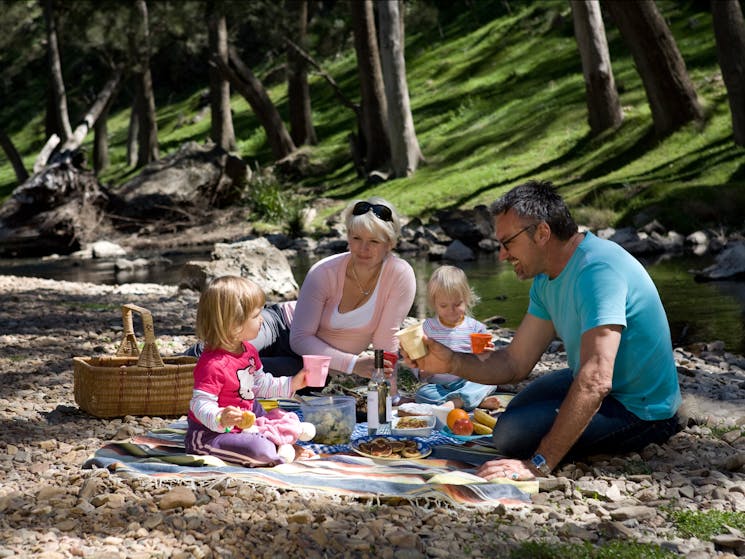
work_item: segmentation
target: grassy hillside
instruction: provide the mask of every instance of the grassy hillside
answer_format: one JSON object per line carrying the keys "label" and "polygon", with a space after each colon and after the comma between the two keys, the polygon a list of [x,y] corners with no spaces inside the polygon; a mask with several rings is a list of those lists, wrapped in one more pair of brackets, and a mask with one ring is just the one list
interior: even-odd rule
{"label": "grassy hillside", "polygon": [[[703,225],[742,227],[745,204],[745,151],[732,143],[729,110],[716,56],[710,15],[694,3],[657,1],[673,31],[707,116],[703,125],[691,125],[661,141],[655,139],[644,91],[630,56],[613,25],[607,24],[613,70],[619,87],[626,120],[619,129],[600,138],[589,138],[581,65],[573,34],[570,10],[565,0],[536,2],[509,2],[511,12],[504,9],[505,3],[477,3],[478,12],[466,12],[437,31],[430,26],[412,24],[407,27],[407,68],[415,127],[427,163],[413,176],[369,188],[356,176],[348,152],[347,135],[354,130],[353,114],[336,100],[330,87],[317,75],[311,77],[313,116],[320,143],[309,152],[323,172],[304,181],[325,196],[342,202],[374,192],[395,202],[404,214],[426,216],[441,208],[489,203],[507,189],[532,177],[554,180],[573,207],[578,220],[591,225],[642,223],[654,217],[683,233]],[[180,99],[156,98],[162,154],[170,153],[186,140],[204,141],[209,135],[209,113],[196,122],[203,88],[197,84]],[[240,155],[263,167],[271,162],[265,136],[246,102],[234,94],[233,105]],[[2,121],[18,123],[8,130],[30,169],[43,141],[42,113],[31,114],[27,100],[20,115],[8,116],[13,107],[1,107]],[[101,178],[114,186],[129,178],[132,172],[123,164],[128,110],[112,113],[110,123],[112,165]],[[325,70],[333,76],[350,98],[359,99],[354,53],[350,50],[341,57],[323,62]],[[0,154],[0,200],[15,186],[11,166]],[[280,110],[286,113],[286,88],[280,83],[269,90]],[[41,98],[35,107],[45,107]]]}

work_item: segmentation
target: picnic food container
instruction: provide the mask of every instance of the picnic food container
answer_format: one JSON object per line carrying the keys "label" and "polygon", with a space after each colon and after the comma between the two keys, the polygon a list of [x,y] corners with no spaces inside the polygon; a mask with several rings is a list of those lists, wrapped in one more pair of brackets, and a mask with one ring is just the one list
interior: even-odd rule
{"label": "picnic food container", "polygon": [[402,436],[412,436],[427,437],[431,434],[435,426],[435,417],[432,415],[424,416],[412,416],[400,417],[393,420],[392,425],[392,434]]}
{"label": "picnic food container", "polygon": [[[123,338],[115,356],[87,357],[73,357],[73,364],[75,401],[82,410],[96,417],[104,418],[128,416],[180,416],[187,413],[193,389],[193,370],[197,360],[193,357],[177,356],[162,358],[156,345],[151,311],[133,304],[123,304],[122,308],[123,328]],[[140,313],[145,339],[143,347],[139,350],[133,327],[132,312]]]}
{"label": "picnic food container", "polygon": [[312,423],[316,429],[316,435],[313,439],[314,443],[333,445],[349,443],[356,423],[356,399],[350,396],[335,396],[325,396],[312,399],[305,399],[300,407],[304,421]]}

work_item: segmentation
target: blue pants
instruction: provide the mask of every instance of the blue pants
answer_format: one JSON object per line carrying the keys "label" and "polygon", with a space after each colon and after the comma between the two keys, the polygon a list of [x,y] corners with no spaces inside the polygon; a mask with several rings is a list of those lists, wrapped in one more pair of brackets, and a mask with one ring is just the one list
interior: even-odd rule
{"label": "blue pants", "polygon": [[[571,369],[564,369],[546,374],[534,381],[512,399],[498,420],[493,433],[493,444],[500,453],[508,457],[522,459],[530,458],[536,450],[540,442],[553,425],[559,409],[571,385],[573,378]],[[585,430],[564,459],[568,461],[594,454],[621,454],[639,450],[651,443],[661,444],[680,429],[677,414],[670,419],[650,421],[639,419],[612,396],[607,396]]]}
{"label": "blue pants", "polygon": [[484,385],[462,379],[446,384],[427,383],[418,389],[415,395],[415,401],[418,403],[423,403],[439,405],[459,397],[463,402],[463,409],[470,411],[478,407],[485,397],[493,393],[497,390],[497,386]]}
{"label": "blue pants", "polygon": [[[292,376],[298,373],[303,367],[302,357],[293,352],[290,346],[290,326],[287,322],[279,304],[268,304],[262,309],[261,314],[263,321],[258,336],[249,342],[258,350],[265,371],[275,376]],[[193,346],[187,349],[183,354],[198,357],[202,354],[204,346],[203,342],[199,341]]]}

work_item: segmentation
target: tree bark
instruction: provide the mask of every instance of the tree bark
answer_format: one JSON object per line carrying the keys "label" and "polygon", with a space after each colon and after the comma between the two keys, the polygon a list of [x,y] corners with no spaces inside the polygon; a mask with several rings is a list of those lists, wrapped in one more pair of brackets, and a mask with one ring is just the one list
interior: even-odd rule
{"label": "tree bark", "polygon": [[745,146],[745,58],[745,24],[741,8],[737,0],[712,0],[711,5],[712,16],[718,59],[725,85],[727,89],[735,143],[741,146]]}
{"label": "tree bark", "polygon": [[423,158],[416,134],[411,111],[405,64],[403,23],[399,13],[399,0],[383,0],[377,4],[379,12],[379,27],[381,60],[388,113],[393,173],[395,177],[406,177],[415,172]]}
{"label": "tree bark", "polygon": [[223,76],[230,81],[231,85],[247,100],[265,131],[274,157],[278,160],[284,158],[296,149],[291,137],[286,128],[279,113],[262,84],[240,59],[234,49],[229,48],[229,62],[234,66],[235,70],[219,59],[213,59]]}
{"label": "tree bark", "polygon": [[359,0],[350,3],[356,55],[361,92],[361,123],[362,137],[357,141],[365,171],[369,173],[374,170],[387,170],[390,163],[390,143],[388,129],[388,115],[373,13],[373,4],[371,0]]}
{"label": "tree bark", "polygon": [[65,141],[72,135],[65,88],[61,65],[61,59],[59,50],[56,21],[53,0],[43,0],[43,10],[46,23],[47,35],[47,50],[49,62],[49,75],[52,86],[54,105],[54,115],[53,120],[56,125],[56,133]]}
{"label": "tree bark", "polygon": [[623,115],[618,94],[616,89],[600,7],[598,0],[571,0],[575,35],[582,63],[588,109],[588,119],[592,135],[597,135],[605,130],[614,128],[621,124]]}
{"label": "tree bark", "polygon": [[670,30],[652,0],[638,0],[631,2],[621,2],[604,0],[603,4],[611,15],[633,57],[638,72],[643,82],[653,118],[655,131],[660,137],[669,134],[690,121],[703,119],[703,114],[683,60]]}
{"label": "tree bark", "polygon": [[[288,69],[288,97],[290,128],[291,136],[296,146],[307,144],[313,145],[317,143],[317,139],[312,120],[311,101],[307,77],[306,60],[295,50],[289,45],[287,49]],[[305,49],[308,14],[308,0],[286,0],[292,20],[296,21],[295,34],[295,42]]]}
{"label": "tree bark", "polygon": [[[209,70],[211,117],[211,139],[226,152],[235,151],[236,143],[232,118],[230,100],[230,83],[222,77],[219,71],[214,65],[210,65]],[[219,58],[227,64],[228,56],[228,44],[226,20],[221,2],[210,2],[208,6],[208,16],[209,40],[211,56]]]}
{"label": "tree bark", "polygon": [[152,79],[149,64],[150,52],[147,5],[145,0],[135,0],[131,16],[130,48],[135,62],[133,76],[136,83],[135,90],[134,109],[138,119],[137,156],[135,167],[141,167],[159,158],[158,135]]}
{"label": "tree bark", "polygon": [[19,185],[28,179],[29,175],[23,163],[22,159],[10,137],[4,132],[6,131],[0,129],[0,145],[5,153],[13,168]]}

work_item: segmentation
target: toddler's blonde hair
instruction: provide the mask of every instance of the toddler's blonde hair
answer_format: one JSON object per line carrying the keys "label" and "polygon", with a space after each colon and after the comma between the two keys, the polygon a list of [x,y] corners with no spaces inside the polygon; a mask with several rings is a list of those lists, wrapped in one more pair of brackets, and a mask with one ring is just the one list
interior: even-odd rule
{"label": "toddler's blonde hair", "polygon": [[223,276],[213,280],[201,294],[198,306],[196,322],[196,334],[204,342],[207,347],[214,349],[219,348],[230,350],[240,341],[238,337],[243,326],[256,310],[262,307],[265,303],[265,295],[261,287],[249,279],[237,276]]}
{"label": "toddler's blonde hair", "polygon": [[427,291],[428,303],[433,310],[436,310],[435,297],[439,295],[454,298],[461,298],[465,304],[466,308],[466,313],[470,314],[472,308],[478,303],[480,299],[468,282],[466,275],[463,270],[457,267],[449,265],[443,265],[433,271],[427,285]]}

